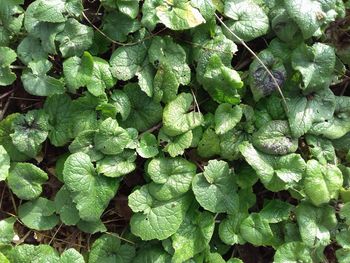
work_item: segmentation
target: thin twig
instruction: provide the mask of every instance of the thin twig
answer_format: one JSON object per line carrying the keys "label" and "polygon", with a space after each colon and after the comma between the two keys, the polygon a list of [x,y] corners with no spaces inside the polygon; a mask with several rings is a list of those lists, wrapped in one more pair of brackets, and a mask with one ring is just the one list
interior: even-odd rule
{"label": "thin twig", "polygon": [[153,38],[154,36],[162,32],[168,28],[164,28],[160,30],[154,34],[153,34],[142,39],[134,42],[126,43],[119,42],[114,40],[102,31],[96,26],[92,23],[90,19],[88,18],[84,12],[82,12],[82,14],[84,18],[93,28],[110,41],[115,44],[122,46],[131,46],[136,45],[145,41],[146,40]]}
{"label": "thin twig", "polygon": [[139,135],[138,138],[141,138],[144,134],[148,132],[151,133],[154,131],[155,131],[162,127],[162,122],[161,122],[156,125],[147,130]]}
{"label": "thin twig", "polygon": [[116,237],[131,244],[135,245],[135,243],[134,242],[124,238],[116,234],[116,233],[107,232],[105,233]]}
{"label": "thin twig", "polygon": [[14,89],[11,89],[11,90],[5,93],[0,96],[0,99],[2,99],[6,97],[12,93],[13,91],[14,93]]}
{"label": "thin twig", "polygon": [[0,114],[0,121],[3,120],[3,119],[8,108],[10,103],[10,99],[9,98],[6,102],[4,107]]}
{"label": "thin twig", "polygon": [[215,15],[218,20],[225,28],[230,33],[251,53],[253,55],[266,71],[268,74],[272,79],[281,97],[282,97],[283,103],[285,107],[286,112],[288,112],[288,107],[286,101],[286,100],[278,83],[276,79],[271,72],[264,63],[255,53],[244,41],[243,39],[242,39],[233,32],[222,20],[216,13]]}
{"label": "thin twig", "polygon": [[63,224],[62,222],[57,229],[52,237],[49,242],[48,245],[50,245],[55,238],[57,234],[61,228]]}

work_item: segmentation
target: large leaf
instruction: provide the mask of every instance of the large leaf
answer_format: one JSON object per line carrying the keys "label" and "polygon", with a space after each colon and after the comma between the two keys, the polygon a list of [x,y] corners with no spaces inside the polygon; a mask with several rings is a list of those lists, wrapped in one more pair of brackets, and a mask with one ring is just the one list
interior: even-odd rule
{"label": "large leaf", "polygon": [[229,104],[228,103],[224,103],[219,105],[215,112],[215,132],[218,134],[223,134],[232,129],[238,124],[241,119],[243,114],[242,109],[238,106],[233,107]]}
{"label": "large leaf", "polygon": [[195,128],[201,125],[203,121],[203,117],[201,113],[192,111],[188,112],[192,102],[193,102],[193,98],[191,94],[187,93],[181,93],[172,101],[167,104],[164,109],[163,116],[163,120],[164,132],[170,136],[174,136],[179,135]]}
{"label": "large leaf", "polygon": [[273,233],[267,220],[263,218],[258,214],[256,213],[251,213],[247,218],[243,220],[240,226],[240,232],[243,238],[250,243],[256,246],[258,246],[269,245],[273,237]]}
{"label": "large leaf", "polygon": [[12,84],[16,79],[16,74],[11,71],[10,66],[16,59],[17,56],[15,52],[11,49],[7,47],[1,47],[0,45],[0,52],[2,55],[0,59],[0,86],[6,86]]}
{"label": "large leaf", "polygon": [[7,152],[5,148],[1,145],[0,146],[0,181],[6,180],[9,174],[10,164],[10,157]]}
{"label": "large leaf", "polygon": [[88,221],[97,221],[100,217],[110,201],[114,196],[119,185],[115,179],[105,177],[97,174],[88,154],[81,153],[74,153],[68,157],[65,163],[63,172],[65,185],[71,194],[72,199],[76,204],[76,208],[78,209],[81,219]]}
{"label": "large leaf", "polygon": [[274,256],[274,262],[278,263],[293,262],[297,262],[312,263],[313,261],[310,255],[311,253],[310,249],[303,243],[301,242],[290,242],[284,244],[278,248]]}

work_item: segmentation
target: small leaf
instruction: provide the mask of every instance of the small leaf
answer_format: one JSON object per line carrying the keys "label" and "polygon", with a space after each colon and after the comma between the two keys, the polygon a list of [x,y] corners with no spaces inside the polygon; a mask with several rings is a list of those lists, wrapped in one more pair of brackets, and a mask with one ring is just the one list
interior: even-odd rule
{"label": "small leaf", "polygon": [[24,115],[17,115],[13,121],[12,126],[14,132],[10,135],[13,143],[19,151],[20,151],[31,157],[35,157],[41,148],[41,144],[45,141],[48,135],[48,129],[49,131],[48,122],[48,115],[42,110],[33,110],[28,112]]}
{"label": "small leaf", "polygon": [[80,58],[75,56],[67,59],[63,62],[63,71],[65,79],[66,85],[72,90],[70,91],[75,91],[79,88],[85,86],[89,83],[91,76],[93,73],[94,61],[92,56],[88,52],[84,52],[83,56]]}
{"label": "small leaf", "polygon": [[193,140],[193,134],[192,130],[176,136],[169,136],[165,133],[163,127],[159,132],[158,136],[158,140],[160,144],[166,143],[164,147],[163,151],[168,152],[171,157],[175,157],[181,155],[183,155],[186,149],[190,148]]}
{"label": "small leaf", "polygon": [[219,105],[215,112],[215,132],[218,134],[223,134],[232,129],[238,124],[241,119],[243,114],[242,109],[238,106],[234,106],[233,108],[230,104],[226,103],[224,103]]}
{"label": "small leaf", "polygon": [[59,48],[63,56],[64,57],[79,56],[83,55],[83,52],[89,49],[92,44],[93,34],[93,30],[89,27],[80,23],[76,19],[70,18],[65,23],[64,30],[58,34],[56,39],[61,43]]}
{"label": "small leaf", "polygon": [[298,147],[298,140],[293,138],[290,134],[289,126],[287,121],[281,121],[277,120],[275,121],[271,121],[262,126],[258,131],[253,134],[252,140],[254,147],[263,152],[268,154],[283,155],[290,153],[292,153],[296,151]]}
{"label": "small leaf", "polygon": [[274,256],[274,262],[278,263],[293,262],[297,262],[312,263],[313,261],[310,255],[311,255],[311,251],[310,250],[304,243],[300,242],[290,242],[288,243],[282,244],[277,250]]}
{"label": "small leaf", "polygon": [[[0,222],[0,244],[10,244],[13,240],[15,236],[14,225],[16,221],[17,220],[13,217],[7,217],[9,218],[2,219]],[[1,256],[0,259],[1,261]]]}
{"label": "small leaf", "polygon": [[[242,1],[232,0],[228,0],[230,1],[225,1],[224,14],[230,18],[226,23],[229,28],[239,37],[245,41],[249,41],[256,38],[266,34],[269,28],[269,20],[263,9],[257,4],[253,1],[249,0]],[[232,37],[229,32],[225,33],[227,36]],[[234,39],[235,41],[239,40]]]}
{"label": "small leaf", "polygon": [[40,197],[32,201],[29,201],[19,206],[18,211],[18,215],[20,220],[29,228],[41,231],[42,230],[49,230],[53,228],[58,224],[59,220],[58,216],[54,214],[55,210],[54,202],[49,200],[45,198]]}
{"label": "small leaf", "polygon": [[42,186],[48,179],[48,175],[44,171],[30,163],[14,163],[11,167],[9,175],[7,179],[8,185],[11,190],[15,193],[18,198],[25,200],[31,200],[39,197],[42,191]]}
{"label": "small leaf", "polygon": [[125,150],[125,151],[117,155],[111,156],[107,156],[97,162],[96,168],[98,173],[102,174],[108,177],[119,177],[130,173],[136,169],[136,165],[135,162],[136,158],[136,154],[134,151],[130,150]]}
{"label": "small leaf", "polygon": [[42,244],[34,246],[35,245],[25,244],[21,244],[23,245],[15,246],[14,248],[10,253],[10,262],[36,262],[55,263],[59,262],[59,256],[57,251],[52,247],[48,245],[44,245]]}
{"label": "small leaf", "polygon": [[269,245],[273,237],[273,233],[271,229],[267,220],[263,219],[260,215],[256,213],[251,213],[247,218],[243,220],[240,226],[240,232],[243,238],[250,243],[256,246],[260,246]]}
{"label": "small leaf", "polygon": [[192,102],[193,102],[193,98],[191,94],[187,93],[180,93],[176,98],[176,99],[167,104],[164,109],[163,117],[163,121],[164,131],[167,135],[172,136],[179,135],[195,128],[201,125],[203,121],[203,117],[201,113],[195,112],[194,111],[188,112]]}
{"label": "small leaf", "polygon": [[1,144],[0,147],[0,181],[5,181],[9,174],[10,164],[10,157],[5,149]]}
{"label": "small leaf", "polygon": [[152,134],[148,132],[147,132],[143,134],[141,138],[138,146],[136,150],[139,155],[144,158],[150,158],[155,157],[158,153],[158,145],[157,138]]}
{"label": "small leaf", "polygon": [[156,14],[162,24],[163,24],[167,27],[173,30],[183,30],[195,27],[205,22],[205,20],[197,9],[192,6],[190,1],[171,0],[166,2],[162,3],[156,7]]}
{"label": "small leaf", "polygon": [[112,119],[113,118],[108,118],[101,123],[98,130],[96,131],[94,139],[94,143],[97,150],[107,155],[115,155],[121,153],[131,140],[127,131],[120,127],[117,121]]}
{"label": "small leaf", "polygon": [[192,163],[182,158],[179,157],[175,158],[156,158],[151,160],[148,164],[146,171],[149,176],[153,181],[148,186],[148,190],[152,196],[158,200],[163,201],[171,200],[180,196],[186,193],[190,189],[192,180],[195,174],[196,170],[196,166]]}
{"label": "small leaf", "polygon": [[303,86],[302,88],[303,92],[307,94],[311,92],[320,90],[326,88],[330,85],[332,79],[332,75],[335,67],[336,58],[334,49],[330,46],[320,43],[316,43],[312,46],[308,46],[303,44],[293,51],[291,59],[292,61],[292,66],[295,70],[299,71],[302,76],[303,82]]}
{"label": "small leaf", "polygon": [[103,158],[103,153],[97,149],[96,145],[94,141],[96,131],[92,130],[86,130],[86,131],[79,133],[79,134],[73,141],[69,146],[69,150],[72,154],[73,153],[81,152],[86,154],[90,157],[92,161],[97,161]]}
{"label": "small leaf", "polygon": [[231,172],[228,165],[225,161],[210,160],[208,164],[204,169],[204,172],[196,175],[193,180],[192,185],[192,189],[195,195],[196,199],[202,207],[211,212],[216,213],[233,213],[238,211],[239,203],[239,197],[237,191],[237,186],[236,186],[232,171]]}
{"label": "small leaf", "polygon": [[150,195],[147,185],[135,191],[129,195],[129,206],[135,213],[132,217],[130,222],[131,232],[139,237],[143,240],[148,240],[155,239],[162,240],[168,238],[176,232],[182,223],[190,202],[189,196],[186,195],[169,201],[163,202],[158,201]]}
{"label": "small leaf", "polygon": [[65,90],[63,81],[47,75],[47,72],[51,69],[52,65],[48,60],[39,60],[33,61],[28,63],[28,67],[32,70],[31,71],[27,70],[24,71],[21,77],[22,82],[25,90],[30,94],[37,96],[49,96],[55,94],[62,94]]}
{"label": "small leaf", "polygon": [[73,263],[71,262],[78,263],[85,263],[83,256],[76,250],[73,248],[72,248],[65,250],[61,255],[60,259],[60,263]]}
{"label": "small leaf", "polygon": [[54,200],[56,213],[60,215],[60,218],[62,222],[66,225],[76,225],[79,221],[80,220],[79,213],[71,197],[70,193],[65,186],[62,186],[60,190],[57,192]]}
{"label": "small leaf", "polygon": [[120,239],[114,235],[108,234],[104,234],[96,240],[92,245],[91,250],[89,254],[89,258],[88,263],[111,262],[119,261],[125,263],[131,263],[135,255],[135,248],[127,244],[121,245]]}

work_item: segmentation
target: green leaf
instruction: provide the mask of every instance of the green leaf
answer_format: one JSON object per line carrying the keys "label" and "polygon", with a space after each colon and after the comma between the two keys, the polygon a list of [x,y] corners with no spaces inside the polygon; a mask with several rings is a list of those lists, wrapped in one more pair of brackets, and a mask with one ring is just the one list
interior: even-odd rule
{"label": "green leaf", "polygon": [[269,245],[273,237],[273,233],[267,220],[260,216],[260,214],[255,213],[251,213],[247,218],[243,220],[240,226],[240,232],[243,238],[250,243],[256,246],[260,246]]}
{"label": "green leaf", "polygon": [[114,90],[110,97],[111,99],[111,103],[116,109],[117,113],[118,113],[121,115],[122,119],[122,121],[125,121],[128,117],[131,111],[131,103],[126,93],[121,90]]}
{"label": "green leaf", "polygon": [[275,83],[276,80],[280,87],[282,87],[287,77],[287,73],[282,61],[277,57],[274,56],[270,50],[266,49],[261,52],[258,55],[259,58],[271,72],[275,79],[274,81],[273,79],[267,71],[261,64],[259,60],[255,58],[249,67],[249,84],[255,101],[258,101],[262,98],[271,95],[277,88]]}
{"label": "green leaf", "polygon": [[111,38],[116,41],[122,42],[126,41],[129,34],[135,32],[139,30],[141,26],[139,21],[137,19],[129,17],[129,16],[120,12],[109,12],[104,14],[103,19],[103,24],[102,31]]}
{"label": "green leaf", "polygon": [[192,6],[198,9],[206,21],[210,20],[213,17],[216,10],[215,6],[212,0],[191,0],[191,2]]}
{"label": "green leaf", "polygon": [[64,1],[60,0],[53,0],[47,1],[43,0],[39,0],[33,12],[33,17],[39,21],[45,22],[56,23],[66,22],[66,19],[62,13],[65,11],[64,8]]}
{"label": "green leaf", "polygon": [[161,4],[156,7],[156,14],[162,24],[163,24],[167,27],[173,30],[183,30],[195,27],[205,22],[205,20],[197,9],[192,6],[190,1],[182,0],[171,0],[166,2],[160,2]]}
{"label": "green leaf", "polygon": [[250,135],[240,130],[233,129],[220,136],[219,137],[220,143],[219,148],[220,146],[220,155],[224,158],[228,160],[235,160],[241,157],[241,155],[239,149],[240,144],[245,141],[249,139],[250,139]]}
{"label": "green leaf", "polygon": [[55,94],[62,94],[65,90],[63,81],[47,75],[47,72],[51,69],[52,65],[48,60],[35,60],[37,61],[32,61],[28,63],[28,67],[32,70],[25,70],[22,75],[21,78],[24,88],[29,94],[37,96],[49,96]]}
{"label": "green leaf", "polygon": [[336,97],[335,96],[336,102],[334,113],[332,118],[327,119],[325,118],[318,123],[317,123],[311,128],[310,133],[317,135],[321,135],[326,138],[331,139],[336,139],[340,138],[349,132],[350,132],[350,112],[349,108],[350,104],[350,98],[345,96],[340,96]]}
{"label": "green leaf", "polygon": [[120,127],[117,121],[112,119],[113,118],[108,118],[101,123],[98,130],[96,131],[94,139],[94,143],[97,150],[102,152],[103,154],[110,155],[115,155],[121,153],[131,140],[127,131]]}
{"label": "green leaf", "polygon": [[289,16],[294,20],[301,30],[305,40],[313,36],[318,30],[320,26],[324,23],[325,19],[325,14],[322,9],[321,3],[319,1],[311,0],[284,0],[286,10]]}
{"label": "green leaf", "polygon": [[311,201],[314,205],[319,206],[323,204],[328,203],[330,199],[337,198],[340,190],[342,186],[343,182],[342,174],[339,168],[334,165],[330,164],[322,165],[315,160],[308,160],[307,165],[306,172],[303,181],[304,190],[307,196]]}
{"label": "green leaf", "polygon": [[102,232],[102,233],[107,231],[107,229],[106,227],[101,220],[95,221],[88,221],[80,220],[77,225],[78,229],[86,233],[93,234],[97,233]]}
{"label": "green leaf", "polygon": [[119,177],[130,173],[136,169],[136,163],[135,165],[136,158],[136,154],[134,151],[130,150],[125,150],[125,151],[121,153],[118,155],[111,156],[107,156],[97,162],[96,168],[98,173],[104,175],[108,177]]}
{"label": "green leaf", "polygon": [[259,150],[263,152],[268,154],[283,155],[295,152],[298,148],[298,141],[296,138],[292,138],[288,122],[286,121],[277,120],[275,121],[271,121],[262,126],[258,131],[253,134],[252,141],[253,145]]}
{"label": "green leaf", "polygon": [[274,156],[265,154],[258,152],[250,143],[244,142],[239,147],[240,151],[245,159],[248,163],[256,172],[259,178],[266,188],[272,191],[278,191],[289,188],[294,185],[302,179],[302,176],[306,168],[305,162],[299,154],[290,154],[283,156]]}
{"label": "green leaf", "polygon": [[13,133],[12,122],[21,114],[17,113],[9,114],[6,118],[1,121],[0,122],[0,143],[5,149],[10,157],[11,161],[24,161],[29,159],[30,157],[19,151],[13,143],[10,134]]}
{"label": "green leaf", "polygon": [[309,150],[312,157],[316,158],[321,164],[332,163],[336,163],[336,157],[335,150],[331,141],[323,138],[322,137],[318,137],[311,135],[306,135],[305,137],[308,147],[309,145]]}
{"label": "green leaf", "polygon": [[69,151],[72,153],[76,153],[80,152],[84,153],[88,155],[92,161],[97,161],[103,158],[104,157],[103,153],[98,150],[95,144],[94,140],[96,131],[92,130],[86,130],[86,131],[79,133],[79,134],[73,141],[69,146]]}
{"label": "green leaf", "polygon": [[51,128],[49,131],[48,137],[51,143],[55,146],[62,146],[69,142],[73,136],[72,131],[71,110],[72,102],[70,98],[66,93],[61,95],[55,95],[51,96],[46,99],[43,107],[45,112],[49,118],[49,124]]}
{"label": "green leaf", "polygon": [[42,191],[42,186],[48,179],[48,175],[44,171],[32,164],[28,163],[14,163],[11,167],[7,181],[9,187],[16,196],[21,199],[26,200],[31,200],[39,197]]}
{"label": "green leaf", "polygon": [[189,109],[193,101],[192,95],[188,93],[181,93],[172,101],[165,106],[163,114],[163,120],[164,132],[170,136],[174,136],[179,135],[195,128],[199,126],[203,123],[203,117],[201,113],[192,111],[188,112]]}
{"label": "green leaf", "polygon": [[85,263],[83,256],[76,250],[73,248],[71,248],[66,250],[61,254],[60,259],[60,263],[72,263],[70,262],[79,263]]}
{"label": "green leaf", "polygon": [[88,50],[92,44],[93,34],[93,30],[89,27],[80,23],[76,19],[70,18],[65,23],[64,30],[55,37],[60,44],[59,49],[65,59],[67,57],[76,56],[80,57],[84,51]]}
{"label": "green leaf", "polygon": [[193,257],[197,254],[205,250],[209,243],[212,237],[214,230],[215,224],[213,215],[205,211],[201,213],[197,211],[193,211],[188,213],[185,218],[183,222],[177,232],[171,237],[172,241],[172,245],[175,251],[173,257],[172,262],[183,262]]}
{"label": "green leaf", "polygon": [[163,202],[157,200],[152,197],[146,185],[135,191],[129,195],[129,206],[135,213],[131,218],[130,225],[132,234],[141,237],[142,240],[146,240],[157,239],[162,240],[167,238],[174,234],[179,228],[184,218],[190,202],[189,195],[182,196],[178,198]]}
{"label": "green leaf", "polygon": [[195,195],[196,199],[202,207],[211,212],[216,213],[233,213],[238,211],[239,203],[239,197],[237,193],[237,187],[235,183],[233,172],[229,168],[228,164],[224,161],[210,160],[208,164],[204,169],[204,172],[196,175],[193,180],[192,185],[192,189]]}
{"label": "green leaf", "polygon": [[[7,244],[11,243],[15,236],[14,225],[16,221],[16,218],[12,217],[7,217],[9,218],[2,219],[0,222],[0,244]],[[0,259],[1,261],[1,256]]]}
{"label": "green leaf", "polygon": [[215,132],[218,134],[224,134],[228,131],[232,129],[238,124],[242,117],[243,113],[241,107],[237,106],[232,107],[229,103],[224,103],[219,105],[215,112]]}
{"label": "green leaf", "polygon": [[15,52],[10,48],[6,47],[1,47],[0,45],[0,52],[2,55],[0,59],[0,86],[7,86],[13,83],[16,79],[16,74],[11,71],[10,66],[14,61],[16,61],[17,56]]}
{"label": "green leaf", "polygon": [[133,262],[136,263],[153,262],[160,263],[164,263],[171,262],[171,256],[162,249],[155,246],[150,246],[152,247],[141,248],[138,252]]}
{"label": "green leaf", "polygon": [[80,220],[79,213],[72,200],[70,193],[65,186],[62,186],[60,190],[57,192],[54,200],[56,213],[60,215],[60,219],[64,224],[69,226],[72,225],[76,225],[79,221]]}
{"label": "green leaf", "polygon": [[142,134],[138,147],[136,148],[137,154],[144,158],[150,158],[155,157],[158,153],[158,145],[157,138],[152,134],[148,132]]}
{"label": "green leaf", "polygon": [[222,241],[226,244],[230,245],[239,244],[243,244],[246,242],[243,238],[240,233],[240,226],[243,220],[248,217],[248,214],[243,212],[239,212],[239,213],[232,215],[230,215],[222,221],[221,222],[219,226],[219,236]]}
{"label": "green leaf", "polygon": [[192,163],[182,158],[179,157],[175,158],[156,158],[151,160],[148,164],[146,169],[147,175],[154,181],[148,184],[148,190],[151,195],[155,198],[160,201],[165,201],[173,199],[178,197],[184,194],[190,190],[191,184],[193,178],[196,172],[196,166]]}
{"label": "green leaf", "polygon": [[240,96],[238,90],[243,87],[243,83],[238,72],[226,66],[222,61],[219,55],[214,54],[209,60],[206,66],[205,72],[203,80],[203,87],[217,103],[223,103],[238,104],[240,101]]}
{"label": "green leaf", "polygon": [[104,94],[105,90],[108,89],[112,88],[116,83],[116,82],[111,73],[109,63],[103,59],[98,57],[93,57],[93,66],[92,73],[89,79],[89,81],[87,81],[87,88],[89,92],[95,96],[99,96],[103,94]]}
{"label": "green leaf", "polygon": [[31,157],[35,157],[41,148],[41,144],[45,141],[48,135],[48,129],[49,131],[48,122],[48,115],[42,110],[33,110],[26,113],[27,114],[17,115],[14,119],[12,125],[14,132],[10,135],[14,144],[18,150]]}
{"label": "green leaf", "polygon": [[339,263],[345,263],[349,261],[350,259],[350,249],[348,248],[341,248],[336,251],[336,257]]}
{"label": "green leaf", "polygon": [[48,245],[43,245],[43,244],[35,246],[33,245],[27,244],[23,244],[19,246],[15,246],[13,250],[12,250],[9,258],[11,263],[12,262],[24,263],[26,262],[47,263],[55,263],[59,262],[59,256],[56,250],[52,247]]}
{"label": "green leaf", "polygon": [[129,115],[126,120],[121,122],[121,126],[126,127],[132,127],[136,129],[140,132],[146,131],[154,126],[160,122],[162,118],[162,114],[163,110],[160,104],[154,101],[150,98],[143,92],[141,90],[138,85],[133,84],[129,84],[124,87],[123,92],[128,96],[131,106],[131,110]]}
{"label": "green leaf", "polygon": [[342,219],[345,219],[346,224],[349,225],[350,225],[350,203],[348,202],[346,203],[342,206],[340,211],[339,214]]}
{"label": "green leaf", "polygon": [[[266,34],[269,28],[269,21],[267,16],[262,8],[257,4],[250,0],[243,1],[237,0],[228,0],[230,1],[225,1],[224,14],[231,19],[226,22],[227,26],[239,37],[245,41],[249,41],[256,38]],[[229,32],[224,33],[232,39],[232,35]],[[239,41],[238,40],[233,37],[235,41]]]}
{"label": "green leaf", "polygon": [[290,204],[276,199],[277,200],[268,200],[266,204],[263,208],[259,213],[262,218],[270,223],[278,223],[288,219],[290,216],[291,212],[294,207]]}
{"label": "green leaf", "polygon": [[63,62],[63,70],[65,81],[67,85],[72,91],[76,91],[79,88],[85,86],[89,83],[91,76],[93,73],[94,61],[92,56],[88,52],[84,52],[82,58],[74,56],[67,59]]}
{"label": "green leaf", "polygon": [[303,86],[301,87],[304,93],[308,93],[326,88],[330,85],[332,79],[332,75],[335,67],[336,56],[333,47],[320,43],[316,43],[312,46],[308,46],[303,44],[293,51],[291,59],[293,69],[299,71],[302,76],[303,82]]}
{"label": "green leaf", "polygon": [[81,219],[88,221],[97,221],[100,217],[110,201],[114,196],[119,185],[118,181],[114,179],[101,176],[97,174],[89,156],[87,154],[79,152],[81,153],[74,153],[68,157],[65,163],[63,172],[65,185],[69,191],[79,213]]}
{"label": "green leaf", "polygon": [[213,128],[209,126],[209,128],[205,130],[201,139],[198,144],[197,151],[198,155],[201,157],[205,158],[209,158],[213,156],[221,154],[220,153],[220,139]]}
{"label": "green leaf", "polygon": [[117,4],[119,11],[127,15],[131,18],[136,18],[139,12],[139,0],[117,0]]}
{"label": "green leaf", "polygon": [[311,97],[298,97],[290,98],[287,102],[288,108],[289,110],[287,114],[290,127],[292,135],[297,138],[303,135],[311,129],[312,125],[316,122],[320,122],[331,119],[335,110],[336,104],[335,97],[333,93],[329,88],[324,90],[316,93]]}
{"label": "green leaf", "polygon": [[5,148],[1,145],[0,146],[0,181],[5,181],[9,174],[10,164],[10,157],[7,152]]}
{"label": "green leaf", "polygon": [[302,202],[296,209],[296,217],[298,224],[300,233],[302,240],[306,245],[311,247],[321,245],[328,245],[330,241],[330,232],[336,227],[337,221],[334,209],[329,206],[316,207],[306,202]]}
{"label": "green leaf", "polygon": [[312,263],[313,261],[310,255],[311,253],[310,249],[302,242],[289,242],[283,244],[279,247],[278,248],[274,256],[274,262],[278,263],[295,262]]}
{"label": "green leaf", "polygon": [[28,228],[41,231],[44,230],[49,230],[53,228],[58,224],[59,220],[58,216],[55,213],[55,207],[54,202],[49,200],[45,198],[40,197],[32,201],[29,201],[23,204],[18,207],[18,217]]}
{"label": "green leaf", "polygon": [[180,155],[184,155],[185,149],[187,149],[192,146],[191,145],[193,140],[193,134],[192,130],[176,136],[169,136],[164,132],[164,128],[161,128],[158,135],[158,140],[161,145],[165,143],[163,151],[168,152],[171,157],[175,157]]}
{"label": "green leaf", "polygon": [[104,234],[95,241],[92,246],[89,254],[89,258],[88,263],[120,262],[123,263],[130,263],[135,256],[135,248],[127,244],[121,245],[120,239],[114,235],[108,234]]}
{"label": "green leaf", "polygon": [[[177,80],[179,84],[186,85],[190,82],[190,76],[191,74],[189,66],[187,64],[186,53],[180,44],[176,44],[170,36],[162,37],[157,36],[153,39],[148,52],[148,58],[150,62],[153,66],[157,68],[163,66],[167,66],[172,72]],[[173,99],[168,96],[168,101]],[[165,90],[165,94],[170,93]],[[177,88],[175,94],[176,96]]]}

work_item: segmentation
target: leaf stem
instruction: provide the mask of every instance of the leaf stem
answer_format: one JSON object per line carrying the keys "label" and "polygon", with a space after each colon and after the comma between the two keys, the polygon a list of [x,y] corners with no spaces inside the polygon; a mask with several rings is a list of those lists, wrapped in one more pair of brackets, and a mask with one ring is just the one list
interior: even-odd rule
{"label": "leaf stem", "polygon": [[215,12],[215,16],[218,20],[228,32],[232,34],[249,52],[253,55],[266,71],[271,78],[272,78],[275,85],[281,97],[282,97],[283,103],[285,107],[286,112],[288,112],[288,107],[286,101],[286,100],[278,83],[276,79],[271,72],[264,63],[249,46],[245,43],[243,39],[242,39],[233,32],[222,20]]}

